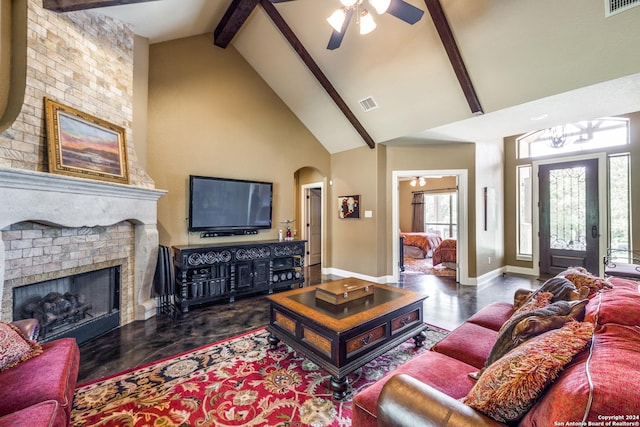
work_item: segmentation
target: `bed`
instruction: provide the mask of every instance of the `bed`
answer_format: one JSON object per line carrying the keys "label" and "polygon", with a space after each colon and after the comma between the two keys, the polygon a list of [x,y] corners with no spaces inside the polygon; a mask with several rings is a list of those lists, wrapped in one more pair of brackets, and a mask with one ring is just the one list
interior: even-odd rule
{"label": "bed", "polygon": [[454,239],[444,239],[439,246],[435,248],[433,252],[433,260],[432,258],[433,266],[435,267],[441,264],[446,267],[454,270],[456,269],[457,255],[457,241]]}
{"label": "bed", "polygon": [[401,232],[400,234],[403,245],[403,256],[411,258],[424,258],[432,256],[433,250],[440,245],[442,239],[438,234],[422,232]]}

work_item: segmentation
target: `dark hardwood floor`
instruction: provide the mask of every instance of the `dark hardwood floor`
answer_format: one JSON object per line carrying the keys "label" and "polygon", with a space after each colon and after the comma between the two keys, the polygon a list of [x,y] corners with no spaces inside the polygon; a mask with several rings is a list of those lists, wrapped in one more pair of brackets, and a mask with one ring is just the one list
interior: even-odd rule
{"label": "dark hardwood floor", "polygon": [[[237,300],[233,303],[220,303],[203,307],[192,308],[188,313],[171,315],[160,314],[146,321],[137,321],[111,331],[102,336],[84,343],[80,347],[81,357],[78,384],[83,383],[187,351],[192,349],[268,325],[268,305],[263,294]],[[540,283],[533,277],[505,275],[480,288],[473,286],[459,286],[452,278],[414,274],[402,276],[396,286],[429,295],[425,302],[425,320],[429,323],[452,330],[483,307],[495,301],[511,301],[515,290],[521,288],[536,288]],[[307,284],[311,285],[341,278],[336,276],[321,275],[319,267],[310,267],[306,275]]]}

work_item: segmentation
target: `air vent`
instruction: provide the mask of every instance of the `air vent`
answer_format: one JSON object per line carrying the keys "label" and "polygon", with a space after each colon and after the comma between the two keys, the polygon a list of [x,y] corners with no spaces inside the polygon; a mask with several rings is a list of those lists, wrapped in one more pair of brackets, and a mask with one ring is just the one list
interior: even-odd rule
{"label": "air vent", "polygon": [[605,16],[608,17],[625,11],[636,6],[640,6],[640,0],[605,0]]}
{"label": "air vent", "polygon": [[366,112],[379,108],[377,107],[379,107],[375,100],[370,96],[366,98],[359,101],[360,104],[365,113]]}

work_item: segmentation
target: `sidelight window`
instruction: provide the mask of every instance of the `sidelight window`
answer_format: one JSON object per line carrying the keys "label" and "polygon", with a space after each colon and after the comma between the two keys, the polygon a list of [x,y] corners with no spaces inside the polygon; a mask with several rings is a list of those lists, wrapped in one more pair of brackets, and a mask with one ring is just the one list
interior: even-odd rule
{"label": "sidelight window", "polygon": [[517,234],[517,259],[526,260],[531,260],[533,255],[532,240],[532,165],[517,166],[517,180],[518,184],[517,199],[518,207],[517,214],[518,216],[517,221],[518,225]]}
{"label": "sidelight window", "polygon": [[609,211],[609,247],[613,249],[630,250],[631,246],[630,177],[630,158],[629,154],[623,154],[609,157],[609,192],[610,196]]}

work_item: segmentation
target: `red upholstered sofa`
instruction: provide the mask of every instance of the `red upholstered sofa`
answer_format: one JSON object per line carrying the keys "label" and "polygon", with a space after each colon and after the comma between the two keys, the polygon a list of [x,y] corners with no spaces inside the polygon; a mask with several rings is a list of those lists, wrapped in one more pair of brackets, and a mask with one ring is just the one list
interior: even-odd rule
{"label": "red upholstered sofa", "polygon": [[[640,291],[638,282],[610,277],[611,289],[604,289],[589,297],[585,310],[584,321],[595,325],[592,339],[573,358],[547,386],[533,405],[518,422],[518,426],[604,425],[608,422],[628,422],[614,425],[638,425],[640,421],[640,319]],[[358,427],[389,426],[500,426],[505,425],[461,402],[477,382],[468,375],[482,369],[498,336],[498,330],[513,314],[513,304],[501,302],[491,304],[470,318],[429,351],[407,362],[355,396],[353,406],[353,425]]]}
{"label": "red upholstered sofa", "polygon": [[[74,338],[63,338],[42,344],[42,353],[0,372],[0,427],[6,427],[27,426],[31,427],[42,426],[56,427],[69,425],[73,397],[78,374],[80,355],[78,346]],[[31,320],[14,322],[23,332],[26,337],[32,337],[33,328],[37,321]]]}

